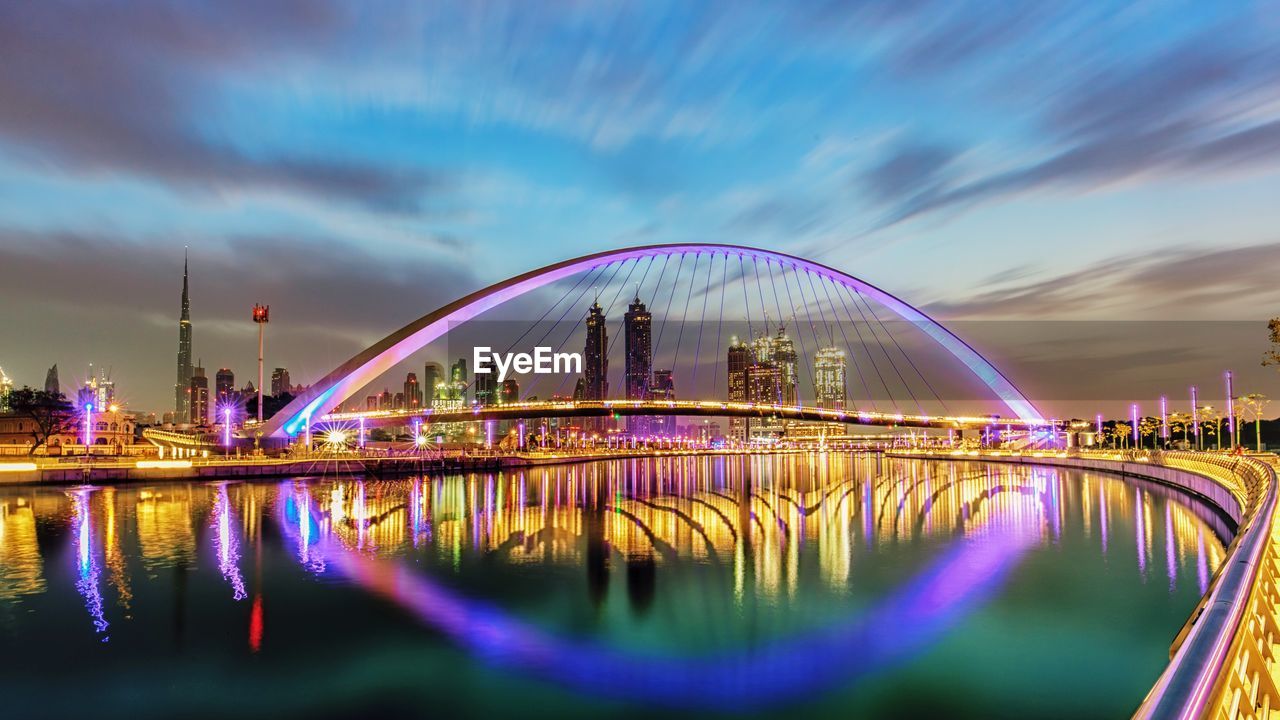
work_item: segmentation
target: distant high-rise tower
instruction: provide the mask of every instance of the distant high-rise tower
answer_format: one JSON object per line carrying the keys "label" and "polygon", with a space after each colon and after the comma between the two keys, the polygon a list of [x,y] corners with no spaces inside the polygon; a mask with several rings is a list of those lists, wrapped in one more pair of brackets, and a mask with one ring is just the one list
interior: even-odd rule
{"label": "distant high-rise tower", "polygon": [[228,368],[220,368],[215,375],[215,389],[216,405],[220,408],[225,409],[231,406],[236,395],[234,373]]}
{"label": "distant high-rise tower", "polygon": [[[650,390],[651,399],[659,401],[676,400],[672,371],[665,369],[654,370]],[[674,416],[657,416],[650,419],[650,427],[649,432],[662,435],[674,435],[676,427]]]}
{"label": "distant high-rise tower", "polygon": [[502,383],[499,400],[501,404],[513,404],[519,402],[520,388],[518,381],[514,378],[507,378]]}
{"label": "distant high-rise tower", "polygon": [[[608,348],[606,318],[603,310],[596,300],[590,309],[586,321],[586,335],[584,355],[583,400],[597,401],[606,399],[608,394]],[[601,431],[608,425],[597,418],[590,418],[583,422],[584,429]]]}
{"label": "distant high-rise tower", "polygon": [[292,390],[289,372],[286,368],[274,368],[271,378],[271,395],[277,397],[291,392]]}
{"label": "distant high-rise tower", "polygon": [[499,400],[499,387],[496,372],[482,373],[477,372],[473,385],[475,404],[485,406],[497,404]]}
{"label": "distant high-rise tower", "polygon": [[448,394],[450,399],[460,401],[463,405],[467,405],[468,393],[468,377],[467,362],[465,358],[459,358],[456,362],[451,365],[450,371],[449,386]]}
{"label": "distant high-rise tower", "polygon": [[177,376],[175,388],[175,413],[180,418],[193,417],[190,394],[192,386],[191,382],[193,375],[192,352],[192,326],[191,322],[188,280],[188,262],[184,253],[183,288],[181,298],[181,310],[179,326],[179,342],[177,360]]}
{"label": "distant high-rise tower", "polygon": [[408,372],[403,388],[404,402],[405,409],[413,410],[421,407],[422,403],[422,395],[420,390],[417,375],[413,372]]}
{"label": "distant high-rise tower", "polygon": [[190,409],[189,420],[192,425],[204,425],[208,423],[209,410],[208,380],[203,367],[195,366],[193,370],[189,388]]}
{"label": "distant high-rise tower", "polygon": [[50,393],[57,394],[61,393],[60,386],[58,368],[56,363],[47,372],[45,383],[45,391]]}
{"label": "distant high-rise tower", "polygon": [[[651,324],[652,318],[651,314],[640,300],[638,294],[624,316],[625,372],[624,371],[625,397],[630,400],[644,400],[648,398],[651,381],[652,357]],[[650,431],[650,418],[641,416],[628,417],[627,426],[633,435],[647,435]]]}
{"label": "distant high-rise tower", "polygon": [[[731,341],[727,355],[727,378],[728,398],[729,402],[747,402],[747,369],[751,363],[751,352],[747,344],[741,342],[735,336]],[[733,439],[743,441],[747,440],[748,424],[746,418],[732,417],[730,421],[730,434]]]}
{"label": "distant high-rise tower", "polygon": [[427,362],[424,366],[424,372],[422,380],[422,388],[424,395],[423,407],[428,408],[434,407],[434,401],[442,390],[440,386],[443,379],[443,368],[439,363],[431,362]]}
{"label": "distant high-rise tower", "polygon": [[844,410],[847,401],[846,356],[844,351],[835,347],[828,347],[817,350],[814,357],[814,372],[816,401],[817,407],[834,410]]}

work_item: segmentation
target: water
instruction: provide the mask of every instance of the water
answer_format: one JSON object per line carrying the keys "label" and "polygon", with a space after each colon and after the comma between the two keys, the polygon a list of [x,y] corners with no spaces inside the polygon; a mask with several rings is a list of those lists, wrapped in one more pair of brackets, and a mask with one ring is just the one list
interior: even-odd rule
{"label": "water", "polygon": [[887,717],[1116,717],[1131,713],[1165,665],[1170,644],[1223,558],[1229,523],[1196,501],[1163,487],[1100,474],[977,463],[940,463],[825,455],[614,461],[500,475],[394,480],[317,477],[262,484],[204,482],[89,488],[0,488],[0,692],[7,717],[277,717],[512,715],[546,717],[795,713]]}

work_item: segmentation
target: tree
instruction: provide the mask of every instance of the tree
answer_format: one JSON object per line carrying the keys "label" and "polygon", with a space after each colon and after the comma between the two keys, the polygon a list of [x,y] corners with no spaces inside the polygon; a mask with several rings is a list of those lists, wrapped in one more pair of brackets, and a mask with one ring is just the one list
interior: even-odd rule
{"label": "tree", "polygon": [[[1153,436],[1157,436],[1161,426],[1157,419],[1149,417],[1142,417],[1139,423],[1139,433],[1142,438]],[[1158,446],[1158,442],[1153,438],[1153,448]]]}
{"label": "tree", "polygon": [[25,387],[9,392],[8,403],[11,414],[21,420],[30,421],[29,435],[33,438],[27,454],[32,455],[47,443],[51,437],[71,430],[74,426],[74,417],[71,405],[62,394]]}
{"label": "tree", "polygon": [[1188,432],[1192,424],[1192,417],[1189,413],[1171,412],[1168,417],[1171,433],[1181,432],[1182,440],[1186,443]]}
{"label": "tree", "polygon": [[1112,432],[1113,439],[1119,442],[1121,448],[1127,448],[1129,439],[1132,432],[1132,426],[1127,423],[1118,422],[1113,425]]}
{"label": "tree", "polygon": [[1250,393],[1237,399],[1236,409],[1241,416],[1253,419],[1255,423],[1256,439],[1256,452],[1262,452],[1261,429],[1261,421],[1264,409],[1271,401],[1265,395],[1258,393]]}
{"label": "tree", "polygon": [[1222,421],[1225,417],[1220,410],[1212,406],[1205,405],[1200,407],[1198,413],[1199,417],[1203,419],[1202,423],[1204,434],[1215,437],[1216,449],[1221,451],[1221,429]]}
{"label": "tree", "polygon": [[1265,352],[1262,363],[1263,366],[1275,366],[1280,367],[1280,317],[1270,319],[1268,324],[1269,334],[1269,340],[1272,348]]}

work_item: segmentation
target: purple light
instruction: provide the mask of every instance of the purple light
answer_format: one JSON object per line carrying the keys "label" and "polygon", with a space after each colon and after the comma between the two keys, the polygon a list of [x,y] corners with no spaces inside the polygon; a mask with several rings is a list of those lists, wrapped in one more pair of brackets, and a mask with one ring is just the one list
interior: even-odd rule
{"label": "purple light", "polygon": [[1136,403],[1131,405],[1132,435],[1135,449],[1140,446],[1140,439],[1138,413],[1138,406]]}
{"label": "purple light", "polygon": [[87,455],[89,451],[89,447],[92,443],[92,418],[93,406],[91,403],[85,405],[85,422],[84,433],[85,451]]}
{"label": "purple light", "polygon": [[1168,441],[1169,439],[1169,428],[1167,404],[1167,397],[1163,395],[1160,398],[1161,420],[1161,431],[1163,440]]}
{"label": "purple light", "polygon": [[361,449],[365,448],[365,444],[366,440],[365,435],[365,417],[361,416],[359,419],[359,446]]}
{"label": "purple light", "polygon": [[231,422],[231,408],[225,408],[223,412],[224,418],[224,448],[229,451],[231,442],[230,438]]}
{"label": "purple light", "polygon": [[1198,388],[1194,385],[1190,387],[1190,392],[1192,409],[1193,427],[1194,436],[1197,442],[1197,450],[1199,447],[1199,440],[1201,432],[1199,424],[1198,411]]}
{"label": "purple light", "polygon": [[1103,417],[1101,413],[1096,414],[1096,429],[1097,439],[1096,444],[1101,445],[1103,433]]}
{"label": "purple light", "polygon": [[1228,430],[1231,440],[1229,445],[1234,446],[1235,440],[1235,419],[1234,406],[1233,383],[1233,375],[1231,371],[1226,371],[1225,376],[1228,414]]}
{"label": "purple light", "polygon": [[1019,419],[1043,422],[1043,417],[1029,400],[1005,377],[973,348],[928,316],[894,296],[866,282],[832,268],[789,255],[749,247],[709,244],[673,244],[649,246],[603,252],[538,269],[471,294],[404,327],[348,361],[313,386],[318,390],[303,394],[265,425],[266,435],[296,436],[304,419],[328,413],[370,382],[408,358],[423,347],[446,334],[453,325],[468,321],[510,300],[559,280],[611,263],[699,252],[722,252],[765,261],[777,261],[828,279],[872,298],[927,334],[962,363],[991,389]]}

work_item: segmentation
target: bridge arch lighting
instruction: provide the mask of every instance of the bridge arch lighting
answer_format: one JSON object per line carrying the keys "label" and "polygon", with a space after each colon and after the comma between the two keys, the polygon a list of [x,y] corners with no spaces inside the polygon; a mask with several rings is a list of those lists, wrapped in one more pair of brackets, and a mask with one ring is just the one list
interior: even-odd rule
{"label": "bridge arch lighting", "polygon": [[1043,422],[1043,416],[1012,382],[972,347],[929,316],[895,296],[867,282],[828,266],[784,253],[739,245],[704,243],[687,243],[643,246],[606,251],[555,263],[511,278],[472,293],[415,320],[362,351],[312,385],[263,425],[262,434],[268,437],[294,437],[308,429],[309,419],[326,415],[373,380],[405,360],[430,343],[445,335],[453,325],[471,320],[511,300],[555,282],[615,262],[698,253],[736,255],[741,258],[776,263],[825,278],[868,296],[926,334],[965,366],[1021,421]]}

